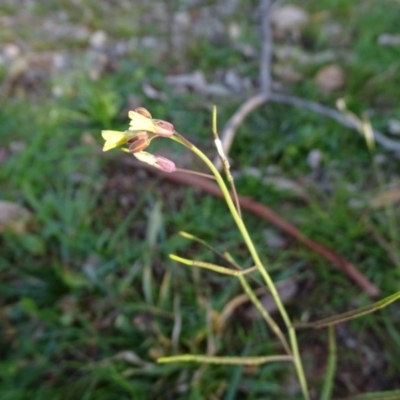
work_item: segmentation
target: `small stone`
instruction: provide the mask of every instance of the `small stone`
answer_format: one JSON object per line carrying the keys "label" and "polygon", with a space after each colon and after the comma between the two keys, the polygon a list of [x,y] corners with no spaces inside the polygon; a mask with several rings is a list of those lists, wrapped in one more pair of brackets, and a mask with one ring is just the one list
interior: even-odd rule
{"label": "small stone", "polygon": [[53,86],[51,90],[54,97],[60,97],[64,95],[64,89],[60,86],[57,85]]}
{"label": "small stone", "polygon": [[284,82],[290,83],[294,83],[302,81],[305,77],[291,65],[287,64],[283,64],[281,63],[273,66],[272,70],[275,77],[283,81]]}
{"label": "small stone", "polygon": [[11,43],[9,44],[4,45],[3,49],[2,54],[5,60],[8,61],[14,60],[21,55],[21,51],[20,47],[14,44]]}
{"label": "small stone", "polygon": [[361,208],[365,207],[365,202],[363,200],[357,199],[350,199],[348,202],[348,207],[354,209],[363,209]]}
{"label": "small stone", "polygon": [[316,169],[320,166],[322,159],[323,155],[321,151],[317,149],[314,149],[310,151],[307,156],[307,162],[310,167],[315,170]]}
{"label": "small stone", "polygon": [[385,164],[387,161],[387,156],[383,154],[381,154],[377,153],[379,154],[374,155],[373,159],[376,164],[381,165]]}
{"label": "small stone", "polygon": [[231,40],[238,40],[242,30],[240,24],[239,24],[235,22],[231,22],[228,27],[228,35]]}
{"label": "small stone", "polygon": [[9,148],[11,153],[19,153],[25,150],[26,148],[26,143],[23,141],[12,141],[11,143],[10,141]]}
{"label": "small stone", "polygon": [[400,34],[391,34],[383,33],[385,34],[381,34],[378,38],[378,43],[379,45],[388,46],[400,46]]}
{"label": "small stone", "polygon": [[243,80],[240,76],[237,71],[231,69],[226,72],[226,73],[224,77],[224,82],[226,86],[230,88],[234,91],[239,92],[243,90]]}
{"label": "small stone", "polygon": [[89,42],[91,46],[92,47],[96,49],[103,49],[107,41],[107,36],[106,32],[102,30],[97,30],[99,31],[95,31],[90,37]]}
{"label": "small stone", "polygon": [[331,92],[343,88],[345,84],[345,74],[343,70],[340,66],[335,64],[331,64],[320,69],[315,78],[316,83],[320,89],[326,92]]}
{"label": "small stone", "polygon": [[31,219],[32,215],[27,209],[23,207],[18,204],[14,203],[4,200],[0,200],[0,233],[6,230],[10,230],[16,233],[22,234],[26,232],[28,228],[29,223]]}
{"label": "small stone", "polygon": [[400,120],[394,119],[390,119],[388,125],[388,129],[390,134],[395,135],[400,135]]}
{"label": "small stone", "polygon": [[57,53],[53,55],[52,60],[53,67],[58,70],[62,70],[66,68],[67,66],[67,59],[66,55],[59,53]]}
{"label": "small stone", "polygon": [[309,16],[302,8],[292,5],[287,5],[280,7],[278,7],[272,10],[271,17],[271,22],[275,30],[278,35],[284,35],[288,33],[293,35],[298,36],[301,30],[309,21]]}
{"label": "small stone", "polygon": [[174,27],[178,29],[179,30],[185,30],[190,28],[191,22],[191,18],[189,13],[185,11],[181,11],[174,14]]}
{"label": "small stone", "polygon": [[264,229],[263,231],[263,235],[266,243],[269,248],[274,248],[279,249],[284,248],[287,244],[287,240],[278,234],[275,230],[269,229]]}

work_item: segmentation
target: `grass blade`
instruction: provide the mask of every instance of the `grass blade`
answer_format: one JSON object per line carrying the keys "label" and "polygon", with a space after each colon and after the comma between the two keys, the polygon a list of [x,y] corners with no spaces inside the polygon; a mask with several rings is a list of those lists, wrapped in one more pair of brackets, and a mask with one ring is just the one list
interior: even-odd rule
{"label": "grass blade", "polygon": [[399,291],[377,302],[367,306],[361,307],[357,309],[347,312],[323,319],[314,322],[308,323],[300,323],[295,325],[296,327],[301,328],[307,328],[311,327],[316,328],[320,328],[341,323],[376,311],[387,306],[400,298],[400,291]]}

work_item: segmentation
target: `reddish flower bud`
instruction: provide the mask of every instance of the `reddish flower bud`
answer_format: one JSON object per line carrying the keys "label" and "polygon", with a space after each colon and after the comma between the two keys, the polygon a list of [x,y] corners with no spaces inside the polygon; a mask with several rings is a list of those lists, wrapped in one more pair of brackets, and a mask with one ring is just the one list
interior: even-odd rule
{"label": "reddish flower bud", "polygon": [[148,153],[144,151],[140,151],[142,152],[137,152],[133,153],[133,157],[134,155],[138,160],[146,163],[166,172],[174,172],[176,169],[175,164],[170,160],[164,157],[158,156]]}
{"label": "reddish flower bud", "polygon": [[156,166],[160,169],[166,172],[168,172],[170,173],[175,171],[176,169],[174,162],[166,158],[160,156],[156,156]]}
{"label": "reddish flower bud", "polygon": [[155,129],[154,133],[157,135],[164,137],[171,137],[174,133],[174,126],[170,123],[166,121],[162,120],[158,120],[154,119],[153,121],[155,125]]}

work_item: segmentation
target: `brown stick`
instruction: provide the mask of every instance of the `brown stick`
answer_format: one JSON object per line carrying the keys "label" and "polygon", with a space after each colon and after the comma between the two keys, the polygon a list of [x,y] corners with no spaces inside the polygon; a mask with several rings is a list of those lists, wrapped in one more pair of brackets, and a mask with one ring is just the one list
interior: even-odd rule
{"label": "brown stick", "polygon": [[[267,220],[314,251],[320,254],[341,270],[352,280],[369,295],[372,297],[378,296],[381,290],[371,282],[351,263],[332,250],[321,244],[305,236],[300,230],[277,214],[270,208],[244,196],[238,196],[241,207]],[[126,159],[127,164],[136,167],[144,168],[149,171],[176,183],[188,185],[199,188],[208,193],[219,198],[223,198],[223,195],[218,185],[206,179],[199,177],[178,172],[170,173],[165,173],[150,166],[132,159]]]}

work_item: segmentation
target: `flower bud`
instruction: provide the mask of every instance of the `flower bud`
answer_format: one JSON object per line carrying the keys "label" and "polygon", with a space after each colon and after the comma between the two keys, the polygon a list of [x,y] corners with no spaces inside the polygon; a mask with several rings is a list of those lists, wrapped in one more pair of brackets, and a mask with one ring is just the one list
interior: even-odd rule
{"label": "flower bud", "polygon": [[156,156],[156,167],[166,172],[168,172],[170,173],[175,171],[176,169],[174,162],[164,157],[158,156]]}
{"label": "flower bud", "polygon": [[139,107],[135,109],[135,113],[136,112],[150,119],[152,118],[152,117],[149,111],[146,109],[142,107]]}
{"label": "flower bud", "polygon": [[154,133],[160,136],[165,137],[171,137],[174,133],[174,126],[170,123],[166,121],[162,120],[158,120],[154,119],[153,121],[155,125],[155,129]]}
{"label": "flower bud", "polygon": [[149,140],[145,139],[135,139],[130,143],[129,150],[130,153],[135,153],[140,152],[147,148],[149,146],[150,142]]}
{"label": "flower bud", "polygon": [[176,169],[175,164],[170,160],[164,157],[158,156],[148,153],[144,151],[139,151],[141,152],[137,152],[133,153],[133,157],[134,156],[140,161],[146,163],[166,172],[174,172]]}

